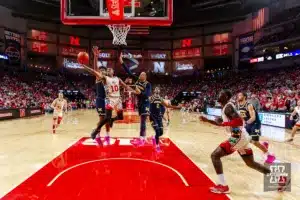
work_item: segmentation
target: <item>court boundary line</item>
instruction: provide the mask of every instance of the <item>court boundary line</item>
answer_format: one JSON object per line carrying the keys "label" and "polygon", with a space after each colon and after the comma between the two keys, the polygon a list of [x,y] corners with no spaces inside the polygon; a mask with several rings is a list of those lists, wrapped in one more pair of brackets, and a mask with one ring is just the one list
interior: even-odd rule
{"label": "court boundary line", "polygon": [[84,138],[83,137],[79,138],[80,139],[74,141],[69,144],[68,144],[67,148],[60,153],[49,161],[45,161],[47,162],[39,169],[35,171],[31,174],[28,176],[23,180],[12,187],[12,189],[11,189],[7,192],[2,195],[2,197],[0,194],[0,200],[4,197],[10,193],[26,181],[37,173],[44,167],[49,164],[54,160],[58,158],[59,158],[59,156],[67,151],[71,148],[77,143],[81,141]]}
{"label": "court boundary line", "polygon": [[172,167],[168,165],[158,162],[144,159],[134,158],[105,158],[107,159],[102,159],[92,160],[77,164],[70,167],[62,171],[53,178],[47,185],[47,187],[49,187],[53,185],[55,181],[65,173],[77,167],[78,167],[92,163],[100,162],[104,161],[115,160],[127,160],[138,161],[142,161],[144,162],[156,164],[167,168],[174,172],[179,176],[183,183],[186,187],[189,187],[189,185],[188,183],[182,174]]}
{"label": "court boundary line", "polygon": [[[205,174],[208,179],[210,179],[210,181],[211,181],[216,185],[217,185],[215,181],[199,166],[188,156],[186,156],[188,155],[184,153],[175,142],[175,140],[171,140],[174,145],[180,150],[182,154],[188,158],[200,171]],[[229,198],[230,200],[234,200],[233,199],[229,194],[225,194],[225,196]]]}

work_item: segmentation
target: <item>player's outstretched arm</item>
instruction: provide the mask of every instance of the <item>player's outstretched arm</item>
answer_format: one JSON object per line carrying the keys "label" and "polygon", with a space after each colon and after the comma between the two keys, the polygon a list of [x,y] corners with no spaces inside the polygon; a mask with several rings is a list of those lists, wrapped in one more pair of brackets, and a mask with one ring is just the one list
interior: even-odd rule
{"label": "player's outstretched arm", "polygon": [[130,75],[130,77],[132,77],[136,82],[139,78],[139,77],[133,74],[128,67],[124,62],[123,60],[123,56],[122,51],[119,58],[119,60],[123,68],[128,75]]}
{"label": "player's outstretched arm", "polygon": [[132,91],[130,92],[134,92],[134,90],[122,80],[119,78],[120,84],[121,86],[127,90]]}
{"label": "player's outstretched arm", "polygon": [[213,125],[220,126],[222,126],[222,119],[220,118],[215,119],[217,120],[211,120],[204,116],[205,115],[200,115],[199,119],[201,120],[199,121],[207,122]]}
{"label": "player's outstretched arm", "polygon": [[97,71],[93,69],[86,65],[81,64],[83,65],[81,66],[83,66],[85,70],[94,75],[99,79],[102,79],[106,77],[102,74],[102,72],[101,71]]}
{"label": "player's outstretched arm", "polygon": [[179,109],[183,108],[181,107],[183,106],[177,105],[179,106],[174,106],[168,103],[168,101],[164,99],[162,99],[162,105],[168,108]]}
{"label": "player's outstretched arm", "polygon": [[97,46],[94,46],[93,49],[93,64],[94,70],[98,71],[97,62],[98,64],[98,58],[100,51]]}

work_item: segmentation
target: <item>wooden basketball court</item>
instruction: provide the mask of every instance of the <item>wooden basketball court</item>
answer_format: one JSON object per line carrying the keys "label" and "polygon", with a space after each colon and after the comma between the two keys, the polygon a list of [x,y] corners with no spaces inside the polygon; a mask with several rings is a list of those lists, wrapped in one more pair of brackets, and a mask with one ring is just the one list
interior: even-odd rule
{"label": "wooden basketball court", "polygon": [[[279,193],[275,192],[263,192],[263,175],[245,166],[237,153],[223,159],[224,173],[232,192],[230,196],[209,194],[209,188],[217,178],[209,156],[219,143],[228,138],[222,129],[201,123],[193,115],[183,115],[179,112],[173,111],[171,125],[165,129],[166,134],[170,139],[163,139],[163,154],[156,155],[149,144],[141,148],[130,147],[129,138],[138,136],[139,130],[139,123],[125,124],[115,124],[112,133],[113,138],[110,146],[98,147],[87,137],[96,124],[98,119],[95,110],[82,110],[69,113],[64,122],[55,135],[51,135],[52,116],[48,115],[35,118],[0,122],[1,137],[0,154],[0,196],[4,199],[90,199],[98,197],[113,199],[232,199],[242,200],[247,199],[299,199],[300,193],[300,137],[297,137],[293,144],[286,144],[282,142],[287,132],[281,129],[264,127],[263,131],[268,138],[263,138],[270,141],[270,150],[276,154],[278,161],[292,163],[292,192]],[[256,160],[262,161],[262,154],[253,146]],[[147,129],[148,137],[154,133],[149,123]]]}

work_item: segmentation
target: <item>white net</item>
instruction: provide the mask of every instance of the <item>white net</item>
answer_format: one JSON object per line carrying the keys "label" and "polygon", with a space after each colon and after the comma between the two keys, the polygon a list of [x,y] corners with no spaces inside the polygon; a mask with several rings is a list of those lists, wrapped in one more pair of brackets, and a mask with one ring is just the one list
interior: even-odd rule
{"label": "white net", "polygon": [[113,36],[113,42],[111,42],[115,45],[127,45],[126,40],[126,38],[131,26],[126,24],[113,24],[111,25],[107,25],[111,32],[112,32]]}

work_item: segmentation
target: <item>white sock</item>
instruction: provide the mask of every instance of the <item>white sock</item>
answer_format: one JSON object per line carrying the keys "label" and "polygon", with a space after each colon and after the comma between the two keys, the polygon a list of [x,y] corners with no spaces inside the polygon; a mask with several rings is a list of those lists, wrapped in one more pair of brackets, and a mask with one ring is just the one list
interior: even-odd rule
{"label": "white sock", "polygon": [[100,138],[100,134],[98,134],[97,133],[96,138]]}
{"label": "white sock", "polygon": [[145,136],[140,136],[141,141],[142,140],[145,140]]}
{"label": "white sock", "polygon": [[106,132],[106,136],[110,136],[110,132]]}
{"label": "white sock", "polygon": [[226,184],[224,174],[218,174],[219,182],[221,185],[226,186]]}

